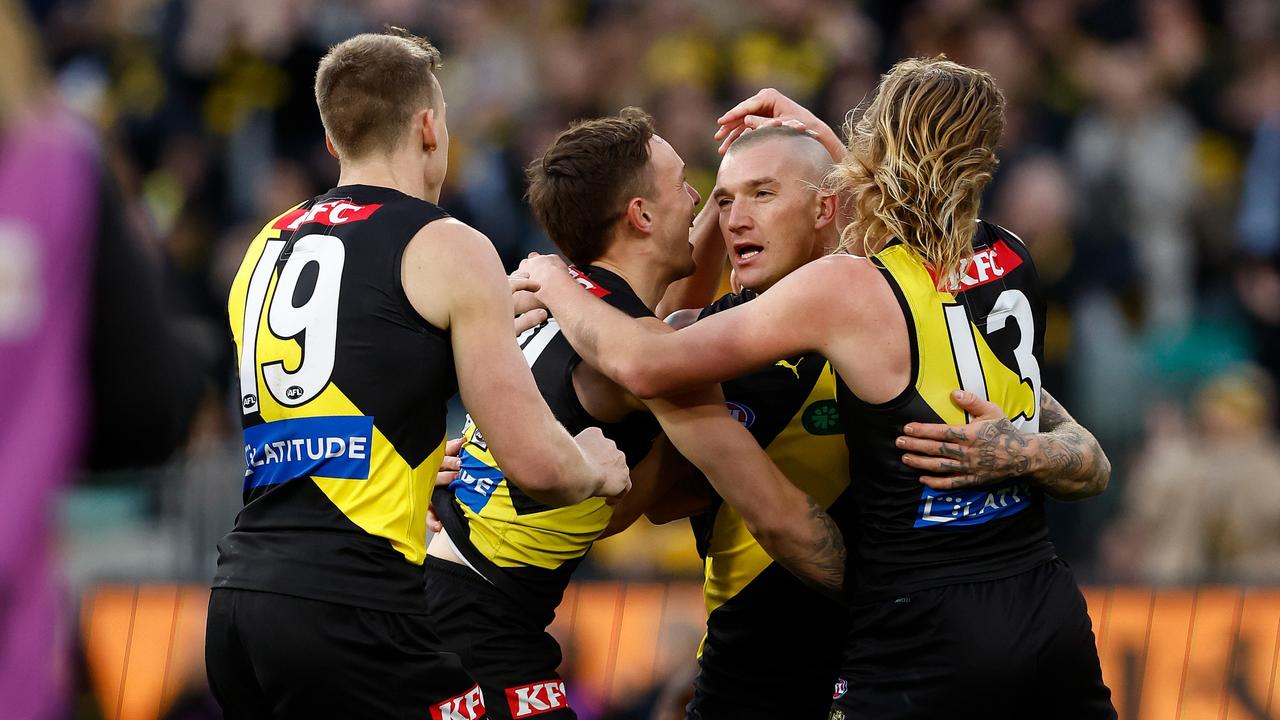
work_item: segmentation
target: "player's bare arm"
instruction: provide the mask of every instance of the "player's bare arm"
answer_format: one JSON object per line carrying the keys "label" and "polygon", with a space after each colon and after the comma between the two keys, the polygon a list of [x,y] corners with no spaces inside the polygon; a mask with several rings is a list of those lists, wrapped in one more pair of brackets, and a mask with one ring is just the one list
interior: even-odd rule
{"label": "player's bare arm", "polygon": [[515,481],[534,498],[550,505],[571,505],[593,495],[621,496],[631,485],[622,453],[594,427],[572,439],[554,417],[540,395],[512,334],[513,306],[510,289],[496,252],[485,236],[458,221],[442,220],[424,227],[406,247],[402,267],[403,286],[414,308],[431,324],[450,331],[460,391],[466,407],[489,440],[494,455]]}
{"label": "player's bare arm", "polygon": [[[839,529],[821,507],[788,480],[744,427],[725,412],[724,397],[718,385],[708,384],[675,397],[638,400],[629,392],[611,382],[600,384],[597,370],[579,364],[574,380],[580,399],[593,416],[630,410],[640,401],[655,416],[671,444],[704,474],[716,491],[741,514],[749,531],[772,557],[803,580],[826,592],[837,593],[842,587],[846,549]],[[627,321],[661,337],[672,337],[676,332],[653,317]],[[651,496],[625,514],[638,517],[635,510],[653,501]],[[656,495],[662,488],[661,480],[647,488]]]}
{"label": "player's bare arm", "polygon": [[1074,419],[1048,392],[1042,390],[1040,433],[1025,433],[1017,429],[1004,415],[999,407],[968,392],[958,391],[953,395],[954,402],[974,418],[970,424],[956,426],[940,424],[914,423],[906,425],[897,445],[904,450],[903,463],[930,474],[920,478],[923,483],[937,490],[952,490],[984,484],[1012,476],[1028,475],[1050,496],[1059,500],[1081,500],[1101,494],[1108,486],[1111,468],[1109,460],[1094,436]]}
{"label": "player's bare arm", "polygon": [[710,490],[701,474],[686,460],[666,437],[660,435],[649,452],[639,464],[631,469],[632,489],[621,501],[614,505],[610,523],[600,537],[604,538],[625,530],[642,516],[655,524],[662,524],[693,515],[706,510],[711,506]]}
{"label": "player's bare arm", "polygon": [[875,268],[863,259],[844,256],[823,258],[795,271],[752,303],[717,314],[672,334],[637,322],[581,290],[572,280],[563,261],[553,255],[529,257],[521,266],[540,287],[538,297],[549,307],[567,337],[584,360],[641,398],[653,398],[740,376],[779,360],[812,350],[827,355],[854,391],[869,403],[892,399],[905,385],[908,347],[905,323],[888,286]]}
{"label": "player's bare arm", "polygon": [[804,581],[825,593],[837,595],[843,586],[846,558],[844,538],[833,520],[815,501],[789,481],[745,428],[725,411],[723,395],[717,385],[710,385],[691,393],[646,401],[675,447],[701,470],[719,495],[741,515],[749,531],[772,558]]}

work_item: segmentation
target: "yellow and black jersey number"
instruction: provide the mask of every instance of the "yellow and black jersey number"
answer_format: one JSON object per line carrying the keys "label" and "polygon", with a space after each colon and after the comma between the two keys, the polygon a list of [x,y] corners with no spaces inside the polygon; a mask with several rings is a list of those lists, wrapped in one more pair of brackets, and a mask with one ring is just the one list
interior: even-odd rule
{"label": "yellow and black jersey number", "polygon": [[[974,334],[977,328],[964,304],[958,302],[944,303],[942,307],[954,361],[961,388],[1000,406],[1017,428],[1025,432],[1038,432],[1040,415],[1038,411],[1042,385],[1040,367],[1033,351],[1035,330],[1034,317],[1028,298],[1021,290],[1007,289],[1000,294],[986,318],[986,336],[1005,328],[1010,319],[1017,323],[1020,334],[1019,342],[1015,349],[1016,371],[1022,382],[1022,387],[1007,387],[993,398],[984,367],[1004,367],[985,345],[980,349]],[[973,419],[966,414],[966,422]]]}
{"label": "yellow and black jersey number", "polygon": [[[236,320],[234,303],[243,297],[242,324],[238,329],[240,393],[243,414],[259,413],[265,422],[245,428],[246,490],[307,476],[347,479],[368,479],[374,441],[373,418],[361,414],[335,387],[329,392],[337,347],[337,325],[340,289],[346,250],[341,240],[331,235],[312,234],[297,240],[278,275],[274,272],[287,241],[267,238],[244,288],[233,293],[232,316]],[[295,295],[304,272],[314,264],[314,288],[306,300],[295,306]]]}
{"label": "yellow and black jersey number", "polygon": [[[970,318],[965,305],[958,302],[942,302],[942,310],[956,372],[961,388],[999,405],[1018,430],[1037,433],[1039,426],[1039,400],[1041,392],[1041,371],[1033,350],[1035,329],[1033,312],[1025,293],[1015,289],[1006,289],[999,296],[985,320],[985,331],[981,340],[977,337],[978,327]],[[1031,490],[1024,480],[1014,479],[995,486],[945,491],[923,487],[913,526],[917,528],[977,526],[1018,513],[1030,506]],[[1006,327],[1010,320],[1017,323],[1020,335],[1014,354],[1017,369],[1007,368],[990,349],[985,337]],[[960,420],[959,412],[949,401],[950,388],[934,387],[931,392],[936,402],[945,403],[951,412],[939,412],[945,421],[953,423]],[[964,422],[973,421],[966,412]]]}

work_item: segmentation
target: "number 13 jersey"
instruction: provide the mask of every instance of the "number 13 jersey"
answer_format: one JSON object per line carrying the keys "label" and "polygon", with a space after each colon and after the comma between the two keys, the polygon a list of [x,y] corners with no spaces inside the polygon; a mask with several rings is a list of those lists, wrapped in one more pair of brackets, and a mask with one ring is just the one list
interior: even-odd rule
{"label": "number 13 jersey", "polygon": [[854,591],[864,600],[877,600],[939,585],[1006,577],[1029,569],[1055,555],[1045,525],[1042,493],[1021,476],[994,485],[953,491],[935,491],[919,483],[921,472],[904,464],[895,442],[906,422],[965,424],[971,419],[951,402],[950,392],[961,387],[997,404],[1022,432],[1037,432],[1040,418],[1041,362],[1045,316],[1032,257],[1018,237],[994,224],[979,222],[973,242],[974,254],[959,278],[940,284],[916,253],[895,241],[871,258],[895,292],[905,318],[911,346],[912,368],[910,384],[895,400],[875,405],[864,403],[839,381],[836,392],[850,456],[850,479],[858,523],[857,554],[851,553],[851,568],[857,573]]}
{"label": "number 13 jersey", "polygon": [[230,291],[229,319],[237,350],[245,459],[243,508],[232,531],[221,542],[214,586],[274,592],[392,612],[424,613],[422,565],[425,554],[425,516],[444,449],[447,401],[458,389],[448,334],[428,324],[413,308],[401,284],[401,260],[406,245],[424,225],[448,216],[441,208],[392,189],[357,185],[338,187],[273,219],[251,243]]}

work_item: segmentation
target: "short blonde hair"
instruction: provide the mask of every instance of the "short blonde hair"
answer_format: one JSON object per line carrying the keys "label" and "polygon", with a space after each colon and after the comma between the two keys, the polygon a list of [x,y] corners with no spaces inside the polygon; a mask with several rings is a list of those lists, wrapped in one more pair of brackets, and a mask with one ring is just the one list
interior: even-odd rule
{"label": "short blonde hair", "polygon": [[413,114],[425,107],[434,107],[437,82],[433,73],[441,64],[440,52],[428,41],[397,28],[391,28],[385,34],[368,33],[355,36],[331,48],[320,62],[315,78],[315,97],[325,130],[342,158],[357,159],[378,152],[391,152],[400,141]]}
{"label": "short blonde hair", "polygon": [[848,139],[848,156],[834,168],[829,179],[836,190],[851,199],[853,219],[843,232],[841,246],[846,248],[860,244],[869,256],[896,237],[918,254],[944,284],[961,271],[964,261],[970,257],[981,195],[997,164],[995,149],[1004,127],[1005,99],[990,74],[939,57],[902,60],[883,76],[874,97],[859,118],[852,111],[844,129]]}

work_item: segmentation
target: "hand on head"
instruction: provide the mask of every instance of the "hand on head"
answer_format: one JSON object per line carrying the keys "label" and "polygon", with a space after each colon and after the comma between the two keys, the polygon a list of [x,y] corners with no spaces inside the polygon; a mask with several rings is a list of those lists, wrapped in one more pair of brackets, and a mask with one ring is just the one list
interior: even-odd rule
{"label": "hand on head", "polygon": [[810,134],[816,138],[820,135],[813,128],[821,125],[821,121],[809,110],[772,88],[766,88],[735,106],[718,119],[719,127],[714,138],[721,141],[719,153],[724,154],[733,141],[743,134],[752,130],[775,125],[786,125]]}

